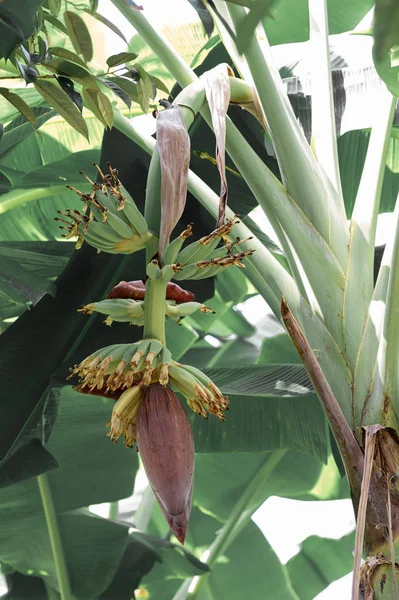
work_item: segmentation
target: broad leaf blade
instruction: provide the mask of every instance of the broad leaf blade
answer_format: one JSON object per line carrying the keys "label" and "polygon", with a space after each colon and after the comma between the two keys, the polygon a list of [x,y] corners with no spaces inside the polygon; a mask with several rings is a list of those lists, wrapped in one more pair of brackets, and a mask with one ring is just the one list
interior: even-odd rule
{"label": "broad leaf blade", "polygon": [[77,13],[70,11],[64,11],[64,21],[71,41],[77,53],[82,55],[87,62],[91,61],[93,57],[93,47],[90,33],[84,21]]}
{"label": "broad leaf blade", "polygon": [[43,97],[71,126],[88,140],[89,139],[87,126],[85,121],[76,107],[67,94],[60,89],[57,85],[48,81],[42,80],[34,84],[37,90]]}
{"label": "broad leaf blade", "polygon": [[37,127],[38,124],[36,118],[35,114],[29,106],[19,95],[9,91],[5,88],[0,88],[0,94],[8,100],[12,104],[16,107],[19,112],[31,123],[32,127]]}
{"label": "broad leaf blade", "polygon": [[250,396],[266,397],[267,396],[298,397],[306,396],[312,393],[313,387],[310,381],[303,365],[288,364],[280,365],[260,365],[211,367],[205,370],[208,376],[227,394],[243,394]]}

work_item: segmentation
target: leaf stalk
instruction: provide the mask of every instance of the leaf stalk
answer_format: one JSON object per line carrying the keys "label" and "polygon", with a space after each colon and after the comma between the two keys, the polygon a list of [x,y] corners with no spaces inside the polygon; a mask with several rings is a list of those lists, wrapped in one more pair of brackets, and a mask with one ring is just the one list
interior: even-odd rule
{"label": "leaf stalk", "polygon": [[71,600],[72,596],[66,562],[60,534],[50,485],[47,474],[40,474],[37,479],[41,498],[45,515],[55,567],[61,600]]}

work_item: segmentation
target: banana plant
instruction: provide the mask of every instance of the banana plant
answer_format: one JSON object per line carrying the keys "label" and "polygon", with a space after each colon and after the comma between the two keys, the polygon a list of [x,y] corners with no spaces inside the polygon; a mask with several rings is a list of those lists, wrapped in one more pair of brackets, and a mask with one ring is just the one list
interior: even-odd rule
{"label": "banana plant", "polygon": [[[399,211],[395,209],[393,234],[385,249],[382,265],[375,286],[373,282],[374,245],[383,178],[396,101],[388,89],[383,93],[378,114],[373,125],[365,164],[350,224],[347,221],[339,172],[329,64],[327,3],[309,2],[311,42],[318,57],[313,74],[313,82],[322,76],[323,84],[313,98],[312,145],[308,144],[296,120],[273,63],[266,35],[262,27],[244,40],[242,34],[253,13],[236,2],[205,3],[238,70],[251,91],[240,103],[252,102],[271,137],[281,172],[282,182],[278,181],[231,122],[220,118],[221,98],[218,103],[219,115],[215,114],[210,88],[222,97],[221,89],[209,73],[199,79],[149,24],[142,13],[129,9],[122,0],[113,0],[114,5],[120,10],[174,75],[184,90],[173,101],[180,108],[188,128],[199,111],[216,133],[217,158],[224,154],[224,134],[226,150],[270,221],[287,258],[287,270],[255,239],[249,242],[255,253],[248,258],[247,276],[263,296],[278,318],[282,319],[313,384],[341,453],[357,518],[357,528],[352,598],[397,598],[396,569],[396,547],[399,498],[396,483],[398,464],[398,343]],[[226,195],[223,182],[220,199],[193,174],[188,173],[188,190],[217,218]],[[114,121],[118,128],[152,154],[152,165],[159,161],[157,148],[120,116]],[[196,598],[204,578],[194,586],[182,587],[174,598]],[[229,77],[232,102],[237,82],[226,69],[224,76]],[[249,243],[237,239],[240,249],[246,253]],[[248,238],[241,223],[236,232],[244,239]],[[224,163],[218,158],[218,167],[223,173]],[[362,551],[367,559],[360,569]],[[224,542],[222,532],[216,546]]]}
{"label": "banana plant", "polygon": [[[112,153],[93,168],[94,157],[85,155],[84,177],[79,185],[73,157],[68,158],[68,177],[59,182],[63,159],[53,165],[57,185],[38,187],[42,171],[23,175],[12,161],[1,170],[17,187],[2,196],[2,211],[62,193],[52,206],[70,254],[72,238],[78,242],[69,267],[54,287],[20,273],[36,291],[27,296],[34,303],[48,290],[57,295],[54,304],[47,298],[8,329],[3,340],[33,340],[38,349],[53,344],[46,373],[36,374],[34,357],[25,359],[30,395],[19,389],[14,360],[26,355],[21,347],[4,358],[2,368],[15,392],[1,449],[2,518],[0,559],[14,586],[10,599],[35,585],[37,598],[130,598],[145,573],[145,594],[169,600],[206,599],[227,583],[218,559],[225,553],[235,564],[242,544],[251,549],[251,560],[260,574],[266,562],[275,575],[273,588],[268,575],[259,594],[296,600],[303,591],[296,563],[283,567],[249,519],[269,494],[291,495],[284,473],[294,478],[303,467],[298,449],[325,459],[327,444],[320,410],[302,397],[316,392],[340,452],[357,517],[352,598],[397,598],[396,547],[399,498],[397,490],[398,244],[398,206],[393,215],[393,235],[385,249],[376,283],[373,279],[375,234],[396,102],[395,37],[381,26],[389,20],[377,4],[375,63],[391,92],[383,90],[350,223],[347,218],[337,150],[327,23],[335,34],[344,2],[328,14],[327,2],[309,1],[310,42],[315,56],[312,92],[312,138],[309,145],[294,114],[273,62],[268,41],[276,43],[277,31],[269,15],[285,20],[279,11],[297,10],[292,1],[248,3],[216,0],[201,7],[228,51],[228,64],[222,62],[199,78],[170,44],[150,24],[140,6],[126,0],[111,0],[178,85],[156,111],[156,141],[123,115],[109,91],[128,105],[133,99],[146,113],[162,81],[136,64],[133,50],[107,58],[108,71],[95,71],[91,38],[84,20],[66,6],[61,23],[61,1],[46,0],[24,34],[33,36],[24,44],[11,2],[5,2],[5,27],[11,27],[17,39],[0,49],[6,57],[22,42],[13,59],[27,84],[32,76],[36,89],[15,93],[3,88],[2,97],[23,114],[26,121],[8,127],[5,154],[57,111],[81,135],[88,136],[87,121],[81,114],[82,100],[101,125],[118,130],[150,159],[144,206],[125,187]],[[267,364],[221,366],[213,356],[207,368],[180,358],[197,337],[193,327],[206,332],[216,310],[216,331],[222,331],[224,304],[232,305],[238,282],[260,293],[294,342],[283,354],[294,356],[289,369]],[[108,519],[95,519],[82,508],[92,503],[116,501],[131,493],[137,463],[136,446],[158,505],[146,493],[135,519],[135,531],[112,510]],[[219,194],[190,168],[190,140],[201,118],[213,129],[214,156],[193,150],[218,176]],[[248,189],[271,223],[281,248],[272,244],[252,221],[235,215],[236,200],[227,172]],[[237,128],[226,112],[239,107],[252,113],[277,157],[279,170]],[[195,223],[183,222],[187,192],[197,200],[209,217],[206,230],[198,234]],[[316,483],[330,476],[331,464],[321,470],[307,456],[303,491],[324,497]],[[266,402],[281,382],[286,422],[274,438],[268,420],[283,409]],[[217,277],[217,294],[207,303],[195,301],[193,290]],[[53,28],[69,33],[70,46],[46,45],[45,38]],[[19,301],[26,291],[8,268],[6,291]],[[41,553],[20,550],[26,530],[41,541]],[[353,27],[371,3],[345,7]],[[178,541],[203,556],[201,560],[166,539],[165,520]],[[76,291],[84,301],[67,326],[60,323],[76,301]],[[85,12],[115,31],[115,26],[97,12],[96,1]],[[126,448],[101,443],[106,422],[111,442],[123,439]],[[227,341],[222,347],[227,365],[237,346]],[[248,420],[247,444],[234,443]],[[241,452],[232,472],[227,452]],[[68,471],[79,475],[68,495]],[[264,355],[278,354],[278,340],[269,352],[265,340]],[[96,538],[102,554],[93,568]],[[258,413],[250,401],[256,397],[263,402]],[[98,446],[88,453],[83,438]],[[37,103],[32,112],[23,97]],[[347,541],[335,551],[348,553]],[[226,151],[234,165],[226,169]],[[125,584],[127,570],[136,574]],[[302,431],[293,435],[298,418]],[[46,81],[55,72],[58,83]],[[92,320],[104,314],[105,324]],[[71,457],[71,439],[78,447]],[[216,498],[206,497],[211,485]],[[290,383],[302,389],[293,394]],[[116,75],[121,64],[127,72]],[[360,567],[362,548],[366,562]],[[45,335],[40,326],[49,322]]]}

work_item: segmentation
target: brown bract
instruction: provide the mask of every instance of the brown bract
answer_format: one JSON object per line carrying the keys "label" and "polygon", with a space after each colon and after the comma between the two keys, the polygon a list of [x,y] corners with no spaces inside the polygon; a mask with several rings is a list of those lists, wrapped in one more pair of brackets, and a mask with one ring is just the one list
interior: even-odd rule
{"label": "brown bract", "polygon": [[[134,281],[122,281],[117,284],[106,297],[107,299],[118,298],[127,298],[137,300],[143,300],[145,296],[145,285],[142,280],[138,280]],[[192,292],[185,290],[175,283],[168,282],[166,286],[166,299],[173,300],[178,304],[194,301],[195,296]]]}
{"label": "brown bract", "polygon": [[216,140],[216,159],[221,181],[219,208],[217,227],[224,223],[228,189],[226,176],[225,161],[226,118],[230,100],[230,87],[229,74],[234,75],[227,64],[222,64],[206,72],[203,76],[207,101],[211,112],[212,122]]}
{"label": "brown bract", "polygon": [[177,539],[183,544],[185,539],[188,521],[191,511],[194,477],[194,443],[191,428],[186,414],[176,394],[168,387],[163,387],[158,382],[149,386],[139,407],[136,421],[137,443],[146,473],[153,491],[169,525]]}
{"label": "brown bract", "polygon": [[162,256],[171,233],[181,216],[185,207],[190,157],[190,141],[179,106],[172,105],[172,107],[158,113],[157,122],[157,145],[160,157],[161,175],[161,220],[158,253]]}

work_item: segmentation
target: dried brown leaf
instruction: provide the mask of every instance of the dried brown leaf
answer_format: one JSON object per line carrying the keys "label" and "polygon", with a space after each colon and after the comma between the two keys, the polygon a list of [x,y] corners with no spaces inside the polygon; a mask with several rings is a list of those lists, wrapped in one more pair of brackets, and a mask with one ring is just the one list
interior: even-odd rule
{"label": "dried brown leaf", "polygon": [[183,213],[186,201],[188,176],[190,157],[190,139],[185,126],[180,108],[173,104],[171,107],[159,113],[157,119],[157,144],[160,157],[161,173],[161,217],[160,234],[158,251],[161,259],[171,233]]}
{"label": "dried brown leaf", "polygon": [[225,157],[226,123],[226,117],[230,100],[230,89],[229,74],[231,74],[231,68],[226,64],[221,64],[205,73],[202,77],[205,82],[205,88],[206,96],[211,113],[213,129],[216,137],[216,159],[221,181],[219,208],[217,227],[223,224],[225,217],[225,209],[227,201],[228,188],[226,176]]}

